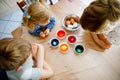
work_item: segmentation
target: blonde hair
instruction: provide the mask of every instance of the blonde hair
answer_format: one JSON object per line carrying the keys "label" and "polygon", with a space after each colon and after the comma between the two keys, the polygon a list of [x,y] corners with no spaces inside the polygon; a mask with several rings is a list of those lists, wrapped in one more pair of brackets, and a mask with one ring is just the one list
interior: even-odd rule
{"label": "blonde hair", "polygon": [[120,2],[116,0],[95,0],[97,1],[93,1],[84,11],[80,19],[80,23],[83,28],[83,29],[88,30],[94,32],[96,32],[106,27],[105,25],[107,21],[107,20],[111,22],[115,22],[115,21],[119,20],[120,16]]}
{"label": "blonde hair", "polygon": [[38,23],[44,23],[48,22],[48,21],[50,18],[49,10],[47,6],[45,5],[43,0],[40,1],[42,2],[35,2],[31,4],[28,8],[28,12],[27,10],[29,17],[30,15],[30,18],[24,17],[23,16],[23,20],[25,24],[25,26],[28,26],[29,28],[33,28],[36,26],[33,24]]}
{"label": "blonde hair", "polygon": [[1,40],[0,41],[0,69],[7,70],[12,70],[17,68],[22,65],[23,65],[23,64],[29,56],[31,51],[31,47],[30,43],[29,43],[26,41],[22,39],[9,38],[5,38]]}

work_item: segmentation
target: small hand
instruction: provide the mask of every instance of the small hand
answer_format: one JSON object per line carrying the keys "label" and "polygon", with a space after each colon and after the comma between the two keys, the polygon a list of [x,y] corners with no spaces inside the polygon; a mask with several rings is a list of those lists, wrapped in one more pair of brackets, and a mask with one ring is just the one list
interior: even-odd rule
{"label": "small hand", "polygon": [[44,32],[45,36],[48,36],[50,32],[50,29],[47,28]]}
{"label": "small hand", "polygon": [[45,33],[41,32],[40,33],[40,37],[45,38]]}
{"label": "small hand", "polygon": [[106,39],[104,39],[104,41],[106,44],[107,48],[110,48],[112,44]]}
{"label": "small hand", "polygon": [[105,35],[103,34],[97,34],[94,32],[90,32],[95,42],[100,46],[105,49],[107,49],[111,47],[111,43],[107,40]]}
{"label": "small hand", "polygon": [[106,35],[104,34],[97,34],[97,35],[101,41],[102,40],[104,42],[107,48],[110,48],[112,44],[108,41]]}
{"label": "small hand", "polygon": [[110,45],[109,45],[105,42],[102,40],[97,40],[99,41],[95,41],[98,45],[106,49],[110,48],[112,46]]}

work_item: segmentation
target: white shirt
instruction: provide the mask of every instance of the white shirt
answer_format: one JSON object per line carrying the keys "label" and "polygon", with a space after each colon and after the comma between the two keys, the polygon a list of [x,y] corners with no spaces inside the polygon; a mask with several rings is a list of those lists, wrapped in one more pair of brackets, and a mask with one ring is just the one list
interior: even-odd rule
{"label": "white shirt", "polygon": [[120,45],[120,20],[117,21],[113,23],[112,23],[108,21],[106,21],[106,25],[104,26],[107,26],[103,29],[97,32],[98,34],[101,33],[106,34],[106,35],[108,39],[111,43],[116,45]]}
{"label": "white shirt", "polygon": [[33,64],[32,55],[30,55],[28,59],[24,64],[22,67],[23,68],[18,71],[15,70],[7,71],[6,70],[9,80],[39,80],[41,75],[41,69],[39,68],[32,68]]}

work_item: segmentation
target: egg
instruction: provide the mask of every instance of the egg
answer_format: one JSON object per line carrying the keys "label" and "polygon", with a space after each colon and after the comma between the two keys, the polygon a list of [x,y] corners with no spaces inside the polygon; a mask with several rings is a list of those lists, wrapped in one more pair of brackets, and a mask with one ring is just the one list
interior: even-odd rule
{"label": "egg", "polygon": [[73,27],[73,25],[68,25],[68,28],[72,29]]}
{"label": "egg", "polygon": [[79,24],[75,22],[73,25],[73,27],[77,27],[78,25]]}
{"label": "egg", "polygon": [[73,24],[74,24],[75,21],[74,18],[70,18],[70,23]]}
{"label": "egg", "polygon": [[79,17],[76,17],[74,18],[77,23],[79,23]]}
{"label": "egg", "polygon": [[70,25],[70,21],[68,20],[66,20],[65,23],[66,26]]}

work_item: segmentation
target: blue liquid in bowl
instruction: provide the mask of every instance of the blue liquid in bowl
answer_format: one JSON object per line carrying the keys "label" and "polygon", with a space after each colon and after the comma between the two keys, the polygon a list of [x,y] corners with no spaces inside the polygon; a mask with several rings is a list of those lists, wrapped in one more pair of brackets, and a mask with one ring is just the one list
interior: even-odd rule
{"label": "blue liquid in bowl", "polygon": [[51,41],[51,45],[54,46],[58,46],[59,42],[59,40],[57,39],[52,39]]}

